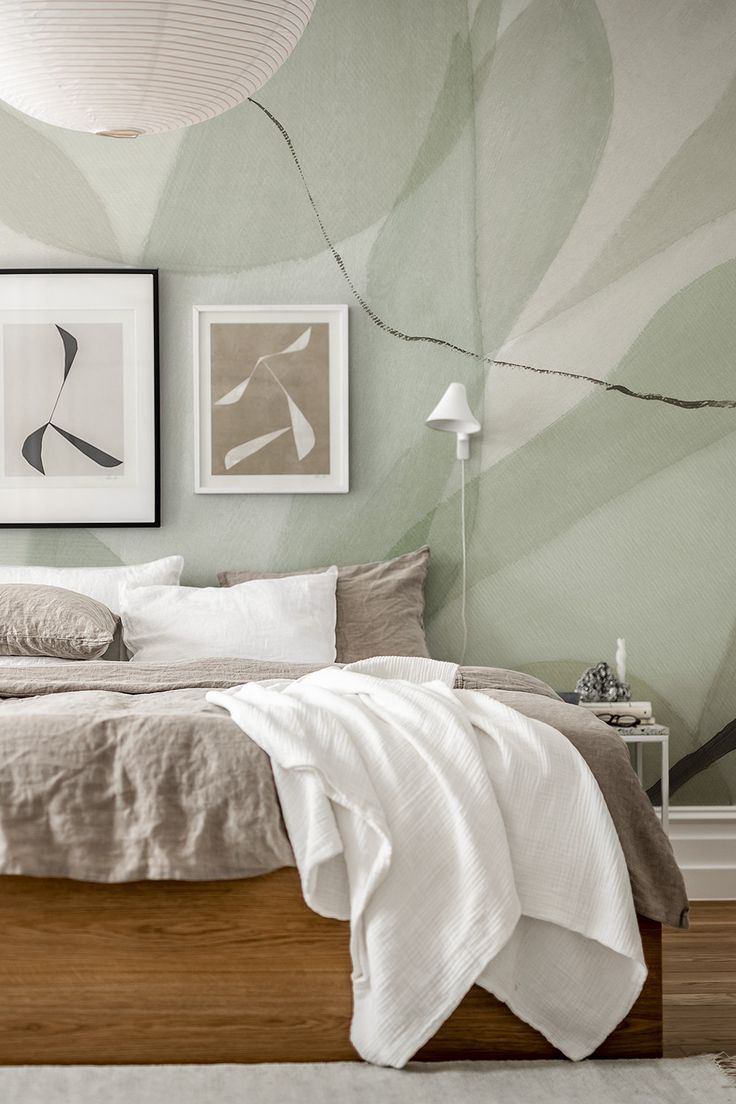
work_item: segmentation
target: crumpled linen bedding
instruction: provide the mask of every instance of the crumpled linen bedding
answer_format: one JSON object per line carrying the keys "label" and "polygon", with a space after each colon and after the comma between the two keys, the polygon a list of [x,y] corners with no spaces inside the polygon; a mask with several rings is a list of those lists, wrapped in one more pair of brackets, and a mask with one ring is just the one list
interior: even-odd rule
{"label": "crumpled linen bedding", "polygon": [[[219,659],[191,663],[140,665],[111,662],[0,669],[0,873],[111,882],[159,879],[203,880],[250,877],[295,863],[282,820],[269,759],[221,710],[206,701],[207,690],[231,688],[252,680],[299,677],[314,669],[298,665]],[[480,690],[525,715],[544,721],[563,733],[584,757],[601,789],[624,851],[637,912],[673,926],[687,926],[687,900],[683,882],[669,843],[631,767],[623,740],[585,710],[563,703],[549,687],[531,676],[499,669],[459,668],[457,688]]]}

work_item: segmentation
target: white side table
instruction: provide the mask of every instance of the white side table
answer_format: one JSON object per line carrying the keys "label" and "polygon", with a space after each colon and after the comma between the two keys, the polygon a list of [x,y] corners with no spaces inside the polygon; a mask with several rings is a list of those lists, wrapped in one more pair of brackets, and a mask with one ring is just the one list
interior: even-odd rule
{"label": "white side table", "polygon": [[635,747],[635,769],[640,781],[643,785],[644,745],[660,743],[661,747],[661,820],[664,831],[668,833],[669,817],[669,729],[662,725],[643,725],[627,728],[615,729],[626,743]]}

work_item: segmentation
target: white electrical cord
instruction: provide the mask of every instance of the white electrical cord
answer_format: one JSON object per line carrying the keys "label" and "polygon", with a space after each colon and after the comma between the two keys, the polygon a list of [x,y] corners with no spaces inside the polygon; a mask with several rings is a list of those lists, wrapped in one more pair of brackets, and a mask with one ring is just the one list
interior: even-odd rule
{"label": "white electrical cord", "polygon": [[462,565],[461,621],[462,625],[463,640],[460,658],[460,664],[464,663],[468,639],[468,630],[466,612],[467,582],[467,559],[466,536],[465,491],[465,460],[461,459],[461,531]]}

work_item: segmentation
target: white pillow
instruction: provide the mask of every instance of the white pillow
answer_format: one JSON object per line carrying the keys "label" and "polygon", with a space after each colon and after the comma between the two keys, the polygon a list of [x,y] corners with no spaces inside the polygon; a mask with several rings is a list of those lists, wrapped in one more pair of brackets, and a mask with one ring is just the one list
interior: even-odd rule
{"label": "white pillow", "polygon": [[0,564],[0,584],[40,584],[65,588],[91,597],[104,604],[115,614],[120,614],[120,590],[123,584],[148,585],[179,585],[184,563],[182,556],[171,556],[142,564],[98,567],[9,566]]}
{"label": "white pillow", "polygon": [[228,657],[310,664],[331,664],[336,658],[335,641],[337,568],[333,566],[321,573],[246,582],[229,588],[211,588],[152,586],[126,586],[121,593],[121,611],[124,641],[134,663],[171,662],[204,658]]}

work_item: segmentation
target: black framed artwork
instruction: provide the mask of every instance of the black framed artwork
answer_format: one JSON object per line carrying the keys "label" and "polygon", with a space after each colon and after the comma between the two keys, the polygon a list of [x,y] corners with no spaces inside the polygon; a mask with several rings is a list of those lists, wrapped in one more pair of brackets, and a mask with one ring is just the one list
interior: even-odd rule
{"label": "black framed artwork", "polygon": [[157,270],[108,269],[0,270],[0,527],[155,527],[160,525],[158,303]]}

